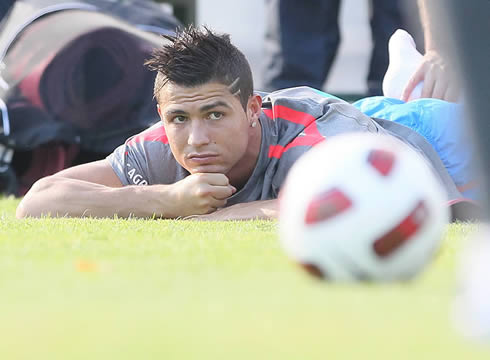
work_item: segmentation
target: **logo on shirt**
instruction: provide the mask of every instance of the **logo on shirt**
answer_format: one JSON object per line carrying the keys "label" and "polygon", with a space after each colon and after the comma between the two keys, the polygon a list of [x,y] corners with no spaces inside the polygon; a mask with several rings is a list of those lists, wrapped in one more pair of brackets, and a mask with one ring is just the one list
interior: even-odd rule
{"label": "logo on shirt", "polygon": [[[142,175],[138,173],[137,173],[135,168],[133,168],[127,172],[128,179],[131,181],[128,181],[135,185],[148,185],[148,181],[144,179]],[[129,167],[131,167],[130,163],[126,165]]]}

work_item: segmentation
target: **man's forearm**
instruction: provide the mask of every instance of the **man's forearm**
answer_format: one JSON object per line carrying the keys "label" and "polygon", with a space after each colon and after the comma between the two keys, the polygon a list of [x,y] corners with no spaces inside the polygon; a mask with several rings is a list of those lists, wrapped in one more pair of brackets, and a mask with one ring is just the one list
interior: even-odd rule
{"label": "man's forearm", "polygon": [[[139,217],[150,217],[154,216],[168,218],[176,216],[172,213],[172,205],[170,200],[168,207],[163,206],[165,199],[166,185],[144,186],[128,186],[115,188],[79,180],[61,177],[48,177],[38,181],[20,203],[16,214],[18,218],[47,216],[58,217],[66,216],[71,217],[112,217],[116,215],[125,218],[132,216]],[[160,209],[167,208],[169,212]]]}
{"label": "man's forearm", "polygon": [[197,216],[188,217],[188,219],[193,220],[218,221],[237,220],[254,220],[261,219],[265,220],[276,219],[278,218],[278,202],[277,198],[272,200],[262,200],[245,203],[236,204],[216,211],[210,214]]}

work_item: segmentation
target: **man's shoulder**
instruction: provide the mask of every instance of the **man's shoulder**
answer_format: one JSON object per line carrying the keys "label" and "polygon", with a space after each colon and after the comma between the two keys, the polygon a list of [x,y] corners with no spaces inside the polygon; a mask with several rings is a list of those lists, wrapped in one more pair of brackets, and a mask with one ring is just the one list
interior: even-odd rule
{"label": "man's shoulder", "polygon": [[126,144],[129,146],[136,146],[137,144],[154,143],[154,142],[168,145],[168,138],[165,131],[164,125],[160,121],[147,129],[135,135],[128,139]]}
{"label": "man's shoulder", "polygon": [[281,99],[289,100],[295,102],[299,101],[299,102],[303,101],[307,99],[319,102],[331,101],[338,102],[345,102],[344,100],[331,94],[322,91],[311,87],[305,86],[299,86],[295,87],[287,88],[277,90],[272,92],[263,92],[257,91],[256,93],[260,95],[265,102],[270,101]]}
{"label": "man's shoulder", "polygon": [[343,100],[330,94],[324,92],[307,86],[299,86],[301,87],[288,88],[272,92],[263,96],[263,112],[270,118],[286,121],[286,124],[290,123],[308,126],[327,113],[331,105],[336,104],[341,104],[351,107],[351,105]]}

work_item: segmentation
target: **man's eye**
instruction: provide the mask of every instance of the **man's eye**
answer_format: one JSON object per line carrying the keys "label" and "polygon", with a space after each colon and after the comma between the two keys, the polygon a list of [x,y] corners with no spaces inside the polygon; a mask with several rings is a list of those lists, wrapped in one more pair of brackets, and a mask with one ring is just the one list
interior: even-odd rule
{"label": "man's eye", "polygon": [[214,120],[218,120],[222,118],[223,116],[223,114],[219,112],[213,112],[209,114],[209,119]]}
{"label": "man's eye", "polygon": [[177,116],[173,118],[172,118],[171,122],[175,124],[181,124],[185,122],[186,121],[186,117],[182,116]]}

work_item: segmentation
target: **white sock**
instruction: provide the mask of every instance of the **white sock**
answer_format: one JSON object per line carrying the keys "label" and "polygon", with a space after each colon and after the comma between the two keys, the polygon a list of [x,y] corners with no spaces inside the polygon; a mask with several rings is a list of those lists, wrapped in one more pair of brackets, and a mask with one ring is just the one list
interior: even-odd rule
{"label": "white sock", "polygon": [[[414,73],[422,61],[423,55],[418,52],[414,41],[411,35],[404,30],[398,29],[391,37],[388,44],[389,56],[389,66],[383,80],[383,92],[384,96],[399,99],[401,99],[403,90]],[[423,85],[421,81],[414,89],[408,100],[410,101],[420,98]]]}

